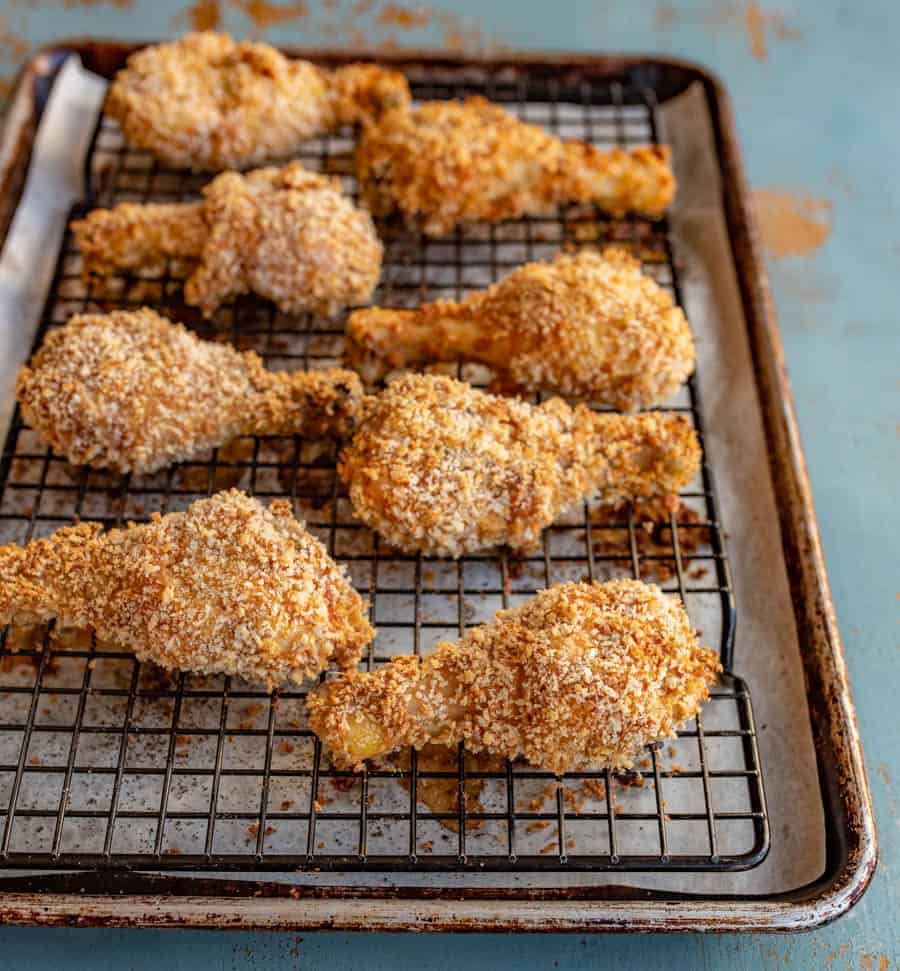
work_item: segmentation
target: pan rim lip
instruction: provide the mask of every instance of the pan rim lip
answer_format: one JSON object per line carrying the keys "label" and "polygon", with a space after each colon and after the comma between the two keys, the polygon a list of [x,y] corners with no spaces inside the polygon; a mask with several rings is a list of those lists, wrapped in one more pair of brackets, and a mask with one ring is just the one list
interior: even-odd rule
{"label": "pan rim lip", "polygon": [[[824,779],[820,778],[827,823],[845,827],[837,832],[837,847],[829,847],[824,872],[815,880],[791,891],[755,897],[728,896],[668,897],[657,892],[641,900],[592,899],[581,891],[531,891],[531,900],[510,895],[490,902],[505,914],[457,918],[452,908],[484,907],[489,901],[472,891],[438,889],[436,899],[400,887],[380,901],[360,888],[319,898],[322,888],[290,888],[287,911],[277,897],[179,896],[148,882],[145,889],[113,896],[45,889],[38,893],[5,887],[23,881],[13,870],[0,871],[0,921],[14,923],[166,926],[367,929],[375,919],[380,930],[409,929],[410,901],[419,901],[430,913],[415,929],[493,931],[526,930],[567,931],[798,931],[825,925],[849,910],[863,896],[876,870],[878,851],[874,814],[855,714],[789,384],[783,364],[783,351],[752,211],[729,97],[722,80],[696,61],[650,54],[594,54],[572,51],[512,50],[484,55],[463,55],[433,50],[368,51],[327,48],[288,48],[285,53],[326,61],[347,62],[370,57],[388,65],[421,64],[454,67],[567,67],[595,70],[598,77],[651,69],[678,73],[679,92],[696,81],[705,89],[715,130],[717,154],[728,199],[728,232],[752,344],[764,416],[780,423],[786,442],[769,463],[780,462],[797,483],[798,496],[786,528],[793,526],[805,544],[806,559],[792,564],[810,586],[802,606],[816,613],[815,646],[801,646],[805,665],[833,661],[835,672],[822,717],[829,722],[828,739],[816,736],[817,763],[830,754],[839,762],[830,802],[840,805],[844,819],[829,818]],[[0,142],[0,194],[7,195],[13,165],[30,157],[30,144],[22,145],[22,134],[40,121],[39,81],[48,84],[67,54],[78,54],[92,67],[100,56],[121,57],[154,41],[131,44],[92,38],[71,38],[41,47],[20,71],[10,104],[19,109],[8,113]],[[246,902],[261,899],[279,919],[255,917]],[[759,355],[772,371],[771,387],[761,387]],[[357,916],[347,910],[351,900],[366,904]],[[14,215],[19,200],[7,200]],[[0,228],[1,244],[10,225]]]}

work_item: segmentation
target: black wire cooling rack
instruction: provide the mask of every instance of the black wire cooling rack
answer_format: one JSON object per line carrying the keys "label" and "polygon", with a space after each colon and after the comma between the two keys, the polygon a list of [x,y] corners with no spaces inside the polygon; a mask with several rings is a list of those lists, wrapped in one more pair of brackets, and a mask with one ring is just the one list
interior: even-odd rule
{"label": "black wire cooling rack", "polygon": [[[768,849],[768,826],[750,697],[745,683],[731,673],[735,623],[734,598],[710,467],[706,464],[667,523],[647,524],[639,510],[606,510],[589,501],[548,529],[535,556],[475,555],[456,561],[396,554],[354,519],[335,472],[335,446],[293,438],[241,439],[205,457],[148,477],[122,477],[72,467],[44,447],[15,413],[0,465],[0,543],[26,543],[80,517],[113,525],[183,508],[199,497],[235,485],[264,499],[285,495],[369,599],[379,634],[363,664],[369,669],[404,651],[421,654],[553,582],[635,575],[680,595],[707,643],[718,643],[725,671],[704,710],[676,739],[650,748],[631,773],[580,772],[558,779],[519,763],[496,763],[460,749],[414,752],[360,774],[335,770],[326,763],[303,715],[303,689],[269,694],[236,679],[163,672],[83,633],[50,629],[7,632],[0,647],[0,867],[276,870],[506,871],[627,870],[733,870],[755,866]],[[386,246],[383,280],[375,302],[403,306],[484,286],[524,261],[552,257],[560,247],[618,242],[631,248],[660,283],[681,299],[668,225],[636,219],[612,220],[589,207],[571,207],[554,216],[468,229],[442,239],[417,239],[392,222],[378,225]],[[258,351],[272,368],[325,368],[341,361],[344,321],[285,315],[254,298],[239,299],[208,322],[181,302],[182,267],[173,265],[84,287],[78,252],[67,234],[34,344],[76,312],[152,305],[204,335]],[[416,98],[449,98],[479,92],[559,134],[609,146],[660,141],[652,92],[613,82],[521,77],[514,72],[427,67],[410,73]],[[126,201],[176,201],[194,198],[208,177],[162,169],[147,156],[124,145],[115,125],[101,118],[87,160],[87,207]],[[352,131],[310,141],[300,159],[311,168],[340,174],[352,193]],[[667,406],[686,415],[703,435],[698,388],[693,380]],[[490,376],[477,368],[464,368],[464,377],[482,385]]]}

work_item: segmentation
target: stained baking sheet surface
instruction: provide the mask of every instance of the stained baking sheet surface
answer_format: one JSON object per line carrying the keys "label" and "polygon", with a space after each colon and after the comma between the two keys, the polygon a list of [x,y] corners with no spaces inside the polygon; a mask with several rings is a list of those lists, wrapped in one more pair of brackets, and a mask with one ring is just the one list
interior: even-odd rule
{"label": "stained baking sheet surface", "polygon": [[[716,473],[730,545],[740,612],[735,672],[748,678],[755,700],[774,830],[773,851],[764,866],[742,874],[655,876],[583,874],[523,875],[390,875],[397,884],[574,886],[625,883],[688,891],[753,893],[785,889],[807,881],[822,870],[821,813],[792,620],[752,376],[718,195],[715,163],[702,96],[695,93],[663,109],[668,139],[675,144],[675,162],[681,187],[673,218],[675,257],[680,270],[686,308],[698,338],[699,370],[706,404],[707,446]],[[252,815],[258,806],[258,778],[237,775],[222,794],[235,816]],[[428,602],[435,619],[421,648],[427,651],[436,637],[454,636],[460,604],[437,594]],[[174,806],[189,816],[192,802],[203,803],[204,779],[183,775],[168,795]],[[716,602],[699,597],[690,605],[694,622],[714,644],[721,615]],[[136,807],[158,805],[158,775],[136,775],[126,794]],[[295,882],[381,883],[383,876],[310,874],[291,876]],[[171,835],[173,852],[190,852],[201,837],[186,817]],[[104,804],[104,777],[89,778],[74,797],[88,805]],[[697,793],[673,780],[663,795],[675,814],[680,797],[687,813]],[[234,826],[219,828],[223,851],[246,842],[247,822],[237,817]],[[380,623],[403,618],[403,595],[382,597]],[[488,826],[470,835],[471,852],[489,852],[498,835]],[[53,96],[81,99],[82,79],[70,70]],[[31,194],[23,207],[53,224],[59,213]],[[98,838],[89,818],[66,837],[85,847]],[[634,852],[646,852],[656,836],[651,827],[633,827]],[[107,740],[101,732],[87,738],[85,759],[101,760]],[[490,568],[475,564],[466,588],[496,588],[495,578],[479,575]],[[648,794],[625,786],[619,798],[636,814]],[[338,823],[327,836],[336,846],[351,845],[355,834]],[[366,555],[353,544],[369,542],[359,533],[339,537],[344,553]],[[353,804],[357,793],[336,787],[329,810]],[[22,359],[23,332],[32,333],[35,318],[16,333],[19,352],[4,356],[4,362],[16,364]],[[472,609],[488,617],[496,605],[489,595],[471,598]],[[251,700],[242,707],[244,718],[267,718],[266,705]],[[459,279],[429,279],[429,296],[459,285]],[[52,153],[61,147],[45,124],[39,151]],[[583,108],[572,105],[570,135],[582,135]],[[25,796],[36,804],[59,797],[46,785]],[[464,283],[468,288],[483,285],[491,280],[475,265]],[[404,795],[396,784],[380,795],[386,810]],[[506,796],[489,785],[480,797],[486,808]],[[391,653],[391,627],[385,627],[374,652]],[[551,256],[555,248],[515,256],[516,239],[507,240],[512,258]],[[690,751],[673,746],[670,762],[689,765]],[[545,105],[523,105],[524,116],[537,121]],[[273,827],[272,838],[295,842],[300,835]],[[130,750],[136,759],[152,742],[149,734]],[[47,834],[22,830],[21,840],[39,843]],[[319,359],[327,363],[332,344],[321,338]],[[134,828],[128,835],[140,847],[150,836]],[[307,758],[303,745],[284,753],[295,761]],[[203,744],[192,747],[187,759],[204,759]],[[540,586],[545,572],[539,564],[537,575],[525,580]],[[536,828],[534,853],[548,837]],[[369,578],[360,570],[354,578],[364,591]],[[447,840],[445,827],[435,827],[435,841]],[[566,544],[564,522],[554,540]],[[251,751],[232,754],[253,764]],[[726,802],[736,795],[725,790],[716,796]],[[26,300],[18,314],[27,319],[30,306]],[[114,679],[114,658],[103,675]],[[104,510],[84,510],[82,515],[104,515]],[[310,509],[310,520],[321,517],[321,509]],[[203,719],[202,705],[188,717]],[[5,373],[2,387],[10,388],[11,373]],[[587,840],[602,838],[596,826]],[[147,719],[167,714],[147,710]],[[34,757],[54,759],[50,750]],[[78,680],[85,675],[81,669],[70,673]],[[52,731],[43,736],[52,747]],[[160,754],[146,751],[150,762]],[[63,521],[71,510],[59,509]],[[398,588],[409,586],[398,576]]]}

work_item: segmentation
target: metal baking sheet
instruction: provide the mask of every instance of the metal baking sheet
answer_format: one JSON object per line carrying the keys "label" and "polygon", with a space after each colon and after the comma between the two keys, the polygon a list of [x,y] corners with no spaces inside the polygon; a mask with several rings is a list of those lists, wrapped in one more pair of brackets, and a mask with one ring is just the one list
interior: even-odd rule
{"label": "metal baking sheet", "polygon": [[[659,92],[660,101],[672,102],[663,106],[660,116],[667,119],[667,139],[676,142],[676,164],[681,178],[682,190],[673,217],[674,237],[680,246],[675,257],[683,263],[681,274],[684,280],[685,302],[696,328],[697,320],[695,309],[703,299],[710,299],[710,294],[702,295],[702,288],[710,289],[711,283],[715,283],[714,304],[717,300],[719,309],[725,311],[713,324],[708,334],[700,332],[701,375],[714,373],[706,362],[719,356],[718,365],[725,364],[733,369],[740,365],[742,354],[748,366],[746,336],[740,329],[736,332],[723,327],[723,320],[733,321],[737,310],[738,317],[741,308],[727,305],[729,300],[733,301],[739,292],[740,278],[739,260],[737,279],[726,283],[738,282],[738,287],[725,286],[717,276],[711,278],[708,268],[717,266],[722,254],[703,250],[703,244],[720,244],[724,248],[729,242],[721,215],[719,188],[724,183],[727,189],[728,171],[695,168],[697,159],[690,156],[690,143],[682,137],[694,127],[685,123],[685,119],[697,114],[697,105],[689,106],[689,113],[685,115],[685,98],[678,102],[666,96],[680,92],[677,83],[671,91],[657,78],[652,77],[654,70],[662,76],[667,69],[670,74],[689,73],[685,69],[674,66],[634,64],[629,69],[638,72],[642,85],[652,84],[653,90]],[[790,688],[796,691],[798,687],[800,654],[797,649],[796,603],[794,619],[790,615],[790,604],[787,592],[790,569],[786,569],[778,576],[779,570],[767,569],[764,591],[754,590],[752,561],[767,551],[764,544],[769,544],[768,559],[771,568],[772,552],[778,541],[774,509],[771,493],[766,494],[769,505],[765,524],[753,523],[752,518],[737,515],[729,519],[729,502],[725,503],[724,519],[730,529],[739,528],[735,574],[741,625],[739,637],[737,671],[752,670],[764,685],[765,698],[770,702],[775,716],[790,698]],[[563,895],[570,898],[606,897],[603,906],[598,901],[592,909],[591,925],[604,927],[607,922],[618,925],[621,921],[614,898],[624,895],[641,898],[640,904],[632,902],[628,926],[640,926],[644,916],[655,922],[658,918],[651,917],[652,909],[646,906],[653,896],[660,900],[665,894],[665,879],[629,880],[632,889],[612,888],[609,882],[595,879],[593,875],[576,880],[557,877],[536,879],[534,874],[528,874],[522,881],[510,886],[475,878],[437,880],[423,876],[421,880],[407,880],[407,890],[401,889],[401,881],[393,874],[380,902],[385,907],[384,920],[391,920],[389,899],[392,893],[399,899],[405,894],[428,896],[454,888],[455,893],[505,895],[509,897],[506,913],[507,926],[529,921],[524,915],[527,909],[520,906],[517,911],[513,899],[541,893],[549,897]],[[729,492],[729,484],[719,472],[719,466],[729,463],[738,474],[735,481],[735,511],[739,511],[742,503],[746,507],[748,488],[766,493],[769,487],[765,468],[766,450],[759,427],[752,427],[756,422],[756,393],[758,389],[752,382],[735,385],[733,380],[726,382],[719,376],[711,387],[715,418],[707,447],[713,457],[713,462],[725,494]],[[699,907],[696,920],[708,920],[701,915],[712,913],[710,897],[725,892],[737,895],[734,904],[749,904],[749,897],[755,893],[790,893],[797,884],[814,880],[824,867],[827,874],[829,846],[826,839],[828,820],[819,831],[821,835],[818,850],[802,845],[803,859],[792,868],[784,865],[790,861],[789,852],[797,850],[799,843],[788,840],[787,857],[783,846],[773,846],[773,856],[780,867],[775,874],[769,874],[767,883],[759,884],[760,874],[765,866],[751,872],[730,877],[729,883],[705,887],[696,885],[695,881],[715,879],[711,877],[700,878],[694,875],[677,880],[672,886],[693,894],[690,904]],[[358,881],[351,878],[339,880],[349,885],[339,894],[334,890],[335,878],[330,874],[327,879],[309,879],[303,888],[296,882],[289,888],[275,889],[271,887],[265,892],[276,895],[287,893],[305,897],[314,894],[317,901],[329,899],[342,914],[334,919],[352,921],[347,901],[355,891],[362,895],[380,894],[385,881],[371,878],[363,882],[375,885],[366,890],[359,886],[353,887]],[[796,813],[797,798],[808,799],[810,789],[808,777],[796,779],[788,773],[778,771],[775,777],[779,784],[784,783],[784,791],[778,793],[780,806],[793,806]],[[810,735],[804,724],[809,715],[801,710],[799,727],[796,723],[790,735],[791,745],[797,747],[796,758],[799,768],[813,753]],[[579,69],[590,76],[604,77],[604,71],[625,79],[629,67],[619,62],[593,61],[587,67],[582,61]],[[711,82],[705,81],[701,75],[689,79],[700,83],[701,89],[692,96],[701,99],[700,109],[717,108],[717,101],[710,102]],[[754,629],[754,620],[768,622],[770,630],[775,623],[779,632],[779,644],[775,652],[766,643],[766,629]],[[167,882],[160,887],[163,893],[181,894],[187,890],[186,881],[167,878]],[[96,49],[93,53],[85,51],[89,63],[93,55],[95,67],[103,60],[109,61],[112,53],[109,49]],[[510,65],[504,69],[511,71],[546,73],[547,64],[534,63],[530,68]],[[493,922],[499,926],[496,908],[485,907],[482,912],[486,922]],[[815,819],[817,813],[821,816],[821,798],[810,803],[807,818]],[[731,435],[735,415],[728,416],[729,405],[739,405],[737,434]],[[434,72],[443,69],[452,73],[453,65],[443,61],[440,65],[428,65],[424,70]],[[780,658],[783,666],[778,678],[771,679],[773,655],[776,660]],[[219,893],[240,893],[242,889],[221,882]],[[738,394],[723,395],[722,388],[743,388],[744,399]],[[573,113],[571,125],[583,124],[584,115],[583,106],[577,115]],[[545,912],[545,924],[559,927],[551,910]],[[715,140],[717,117],[714,109],[711,113],[711,130]],[[776,756],[775,760],[780,771],[791,760]],[[602,114],[591,120],[593,125],[602,128]],[[435,901],[431,904],[438,912],[445,909],[443,903]],[[708,232],[710,221],[720,220],[713,233]],[[650,893],[636,889],[640,884],[654,888]],[[329,883],[331,898],[320,896]],[[702,220],[701,233],[690,221]],[[762,755],[767,766],[772,764],[773,750],[767,763],[765,749]],[[574,917],[569,922],[574,928],[583,917]],[[732,918],[736,921],[743,919],[736,909]],[[742,583],[745,578],[750,580],[742,595]],[[741,653],[745,649],[754,652],[744,658]],[[821,908],[815,919],[819,919],[827,908]],[[400,911],[394,907],[394,919],[399,918]],[[865,797],[864,780],[861,789],[856,789]],[[626,882],[619,876],[614,879],[621,884]],[[702,192],[691,191],[693,187],[707,190]],[[729,195],[726,191],[725,198],[727,212]],[[772,610],[775,603],[780,605],[780,610]],[[853,890],[857,893],[861,884],[857,883]],[[782,905],[781,914],[789,909]],[[523,106],[527,114],[529,107],[527,103]],[[679,107],[682,113],[680,120],[677,114]],[[777,688],[786,690],[771,690],[774,683]],[[777,855],[787,858],[779,862]],[[704,387],[708,401],[711,396]],[[666,82],[672,87],[672,77]],[[756,568],[758,572],[762,564],[758,562]],[[782,853],[775,855],[776,849],[781,849]],[[270,873],[265,879],[275,879]],[[574,131],[566,134],[584,134]],[[517,240],[508,240],[514,246]],[[745,909],[741,913],[745,915],[750,912]],[[483,281],[473,281],[469,286]],[[54,900],[64,899],[55,895]],[[721,143],[715,147],[721,151]],[[744,649],[744,637],[748,646]],[[539,104],[534,110],[541,111]],[[461,70],[457,63],[454,69]],[[634,83],[630,77],[627,83]],[[771,737],[778,737],[774,731]],[[628,118],[627,111],[622,116]],[[780,584],[780,589],[772,590]],[[815,705],[812,711],[815,718]],[[703,910],[705,904],[709,909]]]}

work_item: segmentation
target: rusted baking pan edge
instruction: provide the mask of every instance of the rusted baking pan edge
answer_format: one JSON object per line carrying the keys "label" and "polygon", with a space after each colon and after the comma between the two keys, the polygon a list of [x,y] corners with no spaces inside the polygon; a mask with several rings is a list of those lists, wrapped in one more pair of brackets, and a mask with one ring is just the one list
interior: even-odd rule
{"label": "rusted baking pan edge", "polygon": [[[715,896],[693,897],[627,887],[552,889],[482,889],[305,887],[132,872],[22,876],[0,880],[0,922],[59,925],[486,931],[793,931],[819,926],[845,913],[863,894],[877,866],[877,844],[871,799],[856,720],[782,348],[738,145],[730,101],[721,83],[706,70],[688,62],[650,57],[527,53],[485,59],[408,51],[376,55],[378,60],[398,66],[424,64],[433,69],[483,65],[564,76],[571,69],[599,78],[622,77],[652,87],[661,103],[700,82],[708,100],[720,163],[726,216],[758,388],[803,663],[826,829],[826,866],[818,879],[791,892],[762,896]],[[87,68],[110,78],[135,47],[111,41],[77,39],[41,51],[22,71],[0,146],[0,238],[4,238],[19,198],[40,113],[54,73],[67,54],[78,53]],[[366,57],[363,51],[304,50],[290,52],[330,64]]]}

